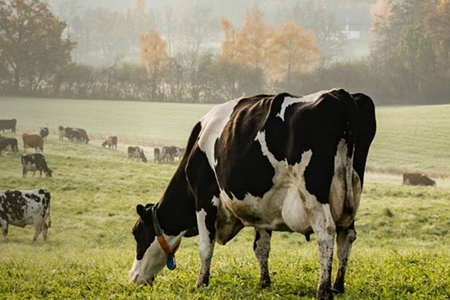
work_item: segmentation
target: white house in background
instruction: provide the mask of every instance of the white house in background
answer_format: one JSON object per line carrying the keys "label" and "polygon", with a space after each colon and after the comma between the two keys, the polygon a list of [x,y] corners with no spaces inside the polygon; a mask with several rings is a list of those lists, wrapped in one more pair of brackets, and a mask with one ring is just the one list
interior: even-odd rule
{"label": "white house in background", "polygon": [[372,20],[372,17],[369,11],[365,9],[339,9],[335,11],[336,23],[346,35],[346,37],[350,40],[367,39]]}

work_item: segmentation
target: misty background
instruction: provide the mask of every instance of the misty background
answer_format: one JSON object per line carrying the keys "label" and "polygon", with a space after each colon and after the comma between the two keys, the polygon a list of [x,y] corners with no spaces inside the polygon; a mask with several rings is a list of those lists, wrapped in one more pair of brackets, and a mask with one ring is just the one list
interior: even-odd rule
{"label": "misty background", "polygon": [[[339,86],[352,92],[364,92],[371,96],[377,104],[429,104],[448,103],[450,71],[450,2],[442,0],[399,0],[393,1],[371,0],[232,0],[228,1],[208,0],[124,0],[118,1],[96,0],[35,0],[46,5],[51,15],[61,22],[60,30],[55,32],[60,38],[54,51],[47,55],[41,50],[53,46],[31,43],[20,45],[16,52],[36,52],[11,59],[5,50],[0,53],[0,94],[9,95],[93,99],[112,99],[175,102],[218,103],[238,97],[262,93],[288,92],[301,95]],[[0,38],[6,32],[5,28],[0,28]],[[50,15],[39,22],[49,22]],[[54,31],[55,26],[49,26],[49,31]],[[7,19],[7,12],[2,17]]]}

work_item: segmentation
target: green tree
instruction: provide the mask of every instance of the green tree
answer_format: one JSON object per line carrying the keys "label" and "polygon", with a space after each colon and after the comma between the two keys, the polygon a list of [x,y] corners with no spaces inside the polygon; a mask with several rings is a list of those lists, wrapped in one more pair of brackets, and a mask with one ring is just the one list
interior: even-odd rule
{"label": "green tree", "polygon": [[59,69],[62,68],[70,62],[70,51],[74,48],[74,43],[67,39],[62,39],[62,33],[66,27],[65,23],[61,21],[52,14],[49,9],[47,3],[36,0],[0,0],[0,58],[7,62],[8,66],[12,71],[14,75],[14,90],[17,94],[23,88],[30,91],[35,91],[43,81],[50,80]]}
{"label": "green tree", "polygon": [[396,103],[448,103],[447,95],[450,91],[449,81],[450,57],[450,0],[406,0],[404,1],[388,1],[386,6],[379,5],[373,28],[373,36],[370,59],[371,61],[372,73],[376,75],[373,84],[374,90],[383,91],[382,97]]}

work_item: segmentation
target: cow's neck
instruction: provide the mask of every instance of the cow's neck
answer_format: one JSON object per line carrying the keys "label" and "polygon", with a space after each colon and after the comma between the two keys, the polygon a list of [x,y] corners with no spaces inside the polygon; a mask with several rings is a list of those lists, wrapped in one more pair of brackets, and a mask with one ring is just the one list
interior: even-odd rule
{"label": "cow's neck", "polygon": [[197,224],[195,212],[195,202],[193,196],[189,190],[184,167],[180,166],[171,180],[158,204],[157,214],[160,225],[164,232],[169,235],[177,235],[182,231],[188,230],[197,227]]}

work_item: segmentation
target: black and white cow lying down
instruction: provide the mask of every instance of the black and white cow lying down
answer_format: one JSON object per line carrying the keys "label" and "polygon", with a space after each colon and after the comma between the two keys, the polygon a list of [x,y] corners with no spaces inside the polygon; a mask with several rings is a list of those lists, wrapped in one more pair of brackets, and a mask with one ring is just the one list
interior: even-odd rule
{"label": "black and white cow lying down", "polygon": [[[343,293],[346,267],[352,243],[356,238],[354,222],[360,199],[367,155],[376,130],[375,110],[373,101],[364,94],[350,94],[343,90],[332,90],[301,97],[293,96],[285,93],[274,96],[262,95],[235,100],[216,106],[199,121],[193,129],[181,162],[158,204],[137,205],[138,220],[133,229],[133,234],[137,244],[137,251],[133,265],[129,273],[130,280],[143,284],[151,282],[166,263],[173,268],[173,256],[183,236],[191,236],[198,230],[201,266],[196,286],[208,285],[214,243],[224,244],[231,240],[245,225],[255,227],[254,251],[260,266],[260,279],[263,286],[270,285],[268,261],[272,231],[292,231],[302,233],[309,239],[310,234],[317,234],[320,262],[320,276],[317,294],[317,299],[332,299],[334,293]],[[331,288],[332,259],[335,241],[339,262],[337,276]]]}
{"label": "black and white cow lying down", "polygon": [[50,217],[50,203],[51,195],[46,189],[37,189],[35,190],[10,190],[0,191],[0,224],[4,238],[7,239],[8,229],[8,225],[12,225],[24,228],[27,225],[34,225],[35,231],[33,241],[36,241],[42,230],[43,240],[47,240],[47,231],[51,224]]}

